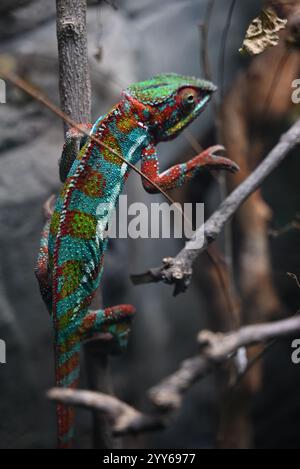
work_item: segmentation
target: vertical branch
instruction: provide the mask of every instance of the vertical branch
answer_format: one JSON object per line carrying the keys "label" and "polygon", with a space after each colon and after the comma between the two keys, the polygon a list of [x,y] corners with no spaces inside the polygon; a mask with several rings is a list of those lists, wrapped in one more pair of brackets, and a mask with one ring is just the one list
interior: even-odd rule
{"label": "vertical branch", "polygon": [[[59,59],[59,86],[61,105],[62,110],[74,121],[79,124],[85,124],[91,122],[91,87],[88,57],[87,30],[86,18],[87,14],[87,0],[56,0],[57,14],[57,32]],[[109,345],[96,338],[85,346],[85,359],[88,384],[93,390],[107,393],[111,393],[108,362]],[[98,448],[110,448],[114,446],[107,420],[95,410],[94,415],[93,447]],[[99,293],[97,306],[101,308],[101,293]],[[67,132],[67,124],[63,127]]]}
{"label": "vertical branch", "polygon": [[86,0],[56,0],[57,12],[57,32],[59,59],[59,87],[62,110],[74,120],[78,123],[88,123],[91,119],[91,88],[88,56],[86,18],[87,3]]}
{"label": "vertical branch", "polygon": [[[203,68],[204,77],[206,80],[213,81],[212,75],[211,66],[209,55],[209,45],[208,41],[209,37],[209,32],[213,11],[215,4],[215,0],[208,0],[204,18],[204,21],[199,23],[199,28],[201,44],[200,51],[201,49],[200,56],[200,62]],[[217,105],[214,95],[212,101],[213,111],[216,118],[218,112]]]}
{"label": "vertical branch", "polygon": [[[225,66],[226,60],[227,44],[235,6],[236,4],[236,0],[231,0],[231,1],[224,29],[222,35],[220,56],[219,63],[220,103],[220,105],[224,101],[225,93]],[[230,289],[230,297],[237,299],[237,292],[235,286],[235,282],[233,268],[232,230],[232,226],[230,222],[225,228],[224,233],[224,250],[227,268],[228,268],[229,280],[228,288]],[[226,174],[221,174],[219,178],[221,201],[225,200],[228,194]],[[231,313],[231,322],[230,327],[235,328],[240,326],[240,316],[237,305],[236,305]],[[220,112],[217,120],[218,134],[218,141],[221,141],[221,128],[222,124],[220,121]],[[237,303],[237,301],[233,301],[233,303]]]}
{"label": "vertical branch", "polygon": [[[109,363],[109,353],[116,353],[109,334],[106,338],[105,334],[104,334],[100,336],[90,340],[85,345],[85,368],[88,380],[89,388],[95,391],[109,395],[113,394],[113,388],[111,378]],[[111,422],[108,421],[108,417],[96,410],[93,411],[93,449],[115,449],[120,448],[121,441],[113,436]]]}
{"label": "vertical branch", "polygon": [[[215,247],[213,254],[211,247],[207,252],[209,258],[216,270],[218,280],[223,291],[227,307],[225,313],[226,314],[228,309],[228,314],[232,321],[231,327],[234,327],[234,324],[238,325],[239,306],[236,291],[233,283],[234,279],[231,258],[232,260],[231,244],[229,246],[230,250],[225,248],[225,254],[228,260],[228,263],[223,262],[222,258]],[[206,79],[213,82],[209,57],[209,48],[208,39],[214,6],[215,6],[215,0],[207,0],[207,4],[203,22],[199,23],[200,40],[201,44],[200,49],[200,60],[204,73]],[[224,76],[225,70],[226,44],[231,23],[235,2],[234,0],[231,5],[230,9],[222,37],[225,42],[220,53],[220,63],[225,64],[219,68],[222,68]],[[213,110],[217,125],[217,140],[221,142],[221,125],[217,101],[213,99]],[[226,187],[226,180],[221,174],[218,178],[221,189],[221,200],[225,199],[227,194]],[[231,231],[226,238],[231,243]],[[220,304],[220,312],[222,309],[222,316],[224,316],[223,306]],[[221,322],[225,325],[225,321],[223,319]],[[224,89],[224,84],[220,86]]]}
{"label": "vertical branch", "polygon": [[[247,384],[242,388],[232,388],[229,383],[235,379],[236,367],[243,369],[243,357],[248,357],[245,347],[240,347],[235,357],[235,365],[233,368],[233,362],[224,374],[219,375],[219,382],[222,390],[221,395],[220,418],[217,436],[217,444],[219,449],[225,448],[226,446],[234,448],[244,448],[251,447],[251,424],[248,415],[248,397],[249,397]],[[223,123],[221,121],[221,108],[225,98],[226,58],[228,40],[232,22],[234,11],[236,4],[236,0],[231,0],[221,40],[221,48],[219,62],[219,74],[220,100],[218,117],[217,121],[218,141],[222,140]],[[229,327],[235,329],[241,327],[241,319],[240,301],[235,282],[233,261],[232,228],[232,223],[228,223],[224,231],[224,250],[229,276],[229,282],[230,296],[236,299],[236,306],[232,312]],[[221,175],[219,180],[220,182],[220,193],[222,202],[228,195],[227,176]]]}
{"label": "vertical branch", "polygon": [[211,19],[215,2],[215,0],[208,0],[208,1],[204,18],[204,21],[199,23],[199,28],[202,40],[201,53],[200,59],[203,66],[204,78],[210,81],[212,76],[211,68],[208,51],[208,37]]}
{"label": "vertical branch", "polygon": [[220,99],[222,103],[225,96],[225,67],[227,47],[228,36],[230,29],[232,21],[234,9],[235,8],[236,0],[231,0],[231,2],[224,30],[222,36],[221,45],[222,45],[221,49],[219,67],[219,71],[220,93]]}

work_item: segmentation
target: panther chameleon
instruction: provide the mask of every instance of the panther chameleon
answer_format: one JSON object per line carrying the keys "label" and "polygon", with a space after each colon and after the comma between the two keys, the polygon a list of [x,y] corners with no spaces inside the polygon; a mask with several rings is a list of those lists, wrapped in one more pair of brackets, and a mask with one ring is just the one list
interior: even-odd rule
{"label": "panther chameleon", "polygon": [[[120,101],[105,115],[100,117],[90,129],[90,133],[107,146],[101,147],[87,138],[82,138],[78,154],[74,143],[79,134],[73,128],[69,131],[61,158],[60,171],[64,183],[53,210],[48,216],[43,232],[36,270],[42,296],[52,318],[54,326],[54,338],[56,381],[57,386],[76,388],[79,382],[79,364],[81,343],[95,332],[108,332],[117,338],[121,346],[125,346],[131,321],[135,311],[132,305],[120,305],[94,311],[88,310],[102,277],[104,256],[108,243],[105,231],[131,169],[116,153],[135,165],[141,160],[141,171],[165,191],[179,187],[195,176],[201,169],[226,170],[234,173],[239,170],[235,163],[215,153],[224,149],[219,145],[209,148],[185,163],[176,165],[160,174],[156,144],[173,139],[185,129],[205,108],[216,88],[212,83],[204,80],[172,74],[163,74],[146,81],[130,85],[122,94]],[[57,404],[58,448],[71,448],[74,435],[74,408]],[[158,191],[147,180],[143,180],[144,189],[152,193]],[[110,152],[107,147],[112,148],[114,152]]]}

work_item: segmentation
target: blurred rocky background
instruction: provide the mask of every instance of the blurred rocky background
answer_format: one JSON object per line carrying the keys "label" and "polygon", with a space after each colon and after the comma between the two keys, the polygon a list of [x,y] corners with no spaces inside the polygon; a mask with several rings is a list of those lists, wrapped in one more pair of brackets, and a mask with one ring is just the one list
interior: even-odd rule
{"label": "blurred rocky background", "polygon": [[[0,448],[55,448],[55,414],[53,405],[47,402],[44,392],[53,385],[52,325],[41,299],[33,272],[43,220],[41,207],[49,195],[59,189],[58,161],[63,143],[62,123],[40,105],[7,85],[7,104],[0,104],[0,338],[7,342],[7,365],[0,365]],[[105,306],[126,302],[135,304],[138,311],[128,351],[122,356],[112,359],[113,378],[116,395],[138,407],[142,407],[146,390],[176,368],[179,362],[196,351],[196,332],[211,325],[210,310],[202,295],[201,283],[196,281],[186,294],[173,299],[170,287],[159,285],[132,287],[128,274],[141,272],[160,264],[163,257],[174,255],[181,246],[177,240],[114,240],[107,256],[103,290]],[[92,72],[93,118],[107,111],[119,98],[121,89],[130,83],[165,71],[203,76],[200,58],[201,44],[198,25],[205,15],[206,0],[114,0],[89,2],[88,22],[90,63]],[[57,49],[54,0],[2,0],[0,4],[0,53],[11,55],[17,60],[19,74],[42,89],[54,102],[59,103]],[[298,395],[300,369],[290,363],[290,342],[282,341],[265,359],[264,387],[252,401],[250,410],[254,424],[254,440],[256,447],[297,447],[300,443],[300,411]],[[170,428],[161,433],[130,439],[126,444],[132,447],[163,448],[215,447],[218,413],[217,403],[218,391],[215,380],[211,378],[203,381],[191,391],[179,416]],[[296,154],[274,176],[265,190],[276,209],[276,221],[280,227],[288,222],[299,207],[298,179],[299,162]],[[230,86],[236,76],[248,64],[238,53],[247,25],[258,12],[261,2],[257,0],[237,1],[228,41],[226,60],[226,88]],[[273,246],[276,278],[284,284],[282,295],[287,308],[296,311],[299,294],[295,285],[286,282],[285,271],[299,272],[298,233],[294,232]],[[208,51],[211,59],[214,81],[218,82],[218,66],[225,16],[230,0],[217,0],[212,19]],[[175,143],[162,144],[160,148],[162,168],[194,151],[182,135]],[[218,191],[211,178],[198,178],[192,193],[202,194],[202,183],[206,190],[207,211],[211,211],[219,201]],[[149,197],[143,190],[139,178],[133,173],[127,185],[128,201],[161,201],[161,196]],[[197,139],[207,138],[213,126],[212,112],[207,110],[191,129]],[[89,447],[90,415],[79,411],[79,445]]]}

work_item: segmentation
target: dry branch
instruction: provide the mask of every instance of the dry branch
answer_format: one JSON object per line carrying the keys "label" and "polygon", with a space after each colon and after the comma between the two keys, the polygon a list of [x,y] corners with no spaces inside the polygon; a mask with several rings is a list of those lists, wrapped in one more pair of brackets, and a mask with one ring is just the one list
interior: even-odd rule
{"label": "dry branch", "polygon": [[217,334],[206,331],[201,332],[198,337],[198,342],[201,346],[205,346],[204,355],[215,362],[221,362],[236,352],[241,347],[247,347],[259,343],[290,335],[296,332],[300,331],[300,316],[296,316],[291,318],[275,322],[246,326],[237,331],[225,334]]}
{"label": "dry branch", "polygon": [[56,0],[57,12],[57,33],[59,56],[59,75],[60,77],[59,86],[61,101],[61,107],[63,111],[78,123],[89,123],[91,118],[91,89],[88,59],[86,16],[86,0]]}
{"label": "dry branch", "polygon": [[48,398],[69,405],[82,407],[91,410],[97,410],[107,417],[111,423],[114,435],[136,434],[161,429],[167,424],[166,417],[181,407],[184,395],[195,383],[209,374],[218,366],[235,354],[240,347],[246,347],[272,339],[285,337],[300,332],[300,315],[291,318],[275,322],[244,327],[234,332],[226,334],[215,334],[211,332],[204,331],[199,334],[198,341],[201,347],[199,355],[183,362],[178,370],[149,391],[148,395],[155,408],[153,415],[146,415],[114,397],[105,394],[88,391],[79,391],[67,389],[54,388],[48,392]]}
{"label": "dry branch", "polygon": [[193,271],[193,264],[196,260],[220,234],[227,222],[229,222],[238,209],[262,184],[265,180],[279,165],[287,156],[292,149],[300,142],[300,119],[281,137],[279,142],[264,160],[249,177],[228,196],[218,209],[199,230],[204,230],[204,244],[198,249],[193,249],[194,244],[193,241],[189,241],[183,250],[174,258],[169,258],[164,261],[164,265],[158,268],[153,268],[145,274],[132,276],[132,280],[136,284],[155,282],[162,281],[166,283],[175,285],[175,295],[185,291],[190,284]]}
{"label": "dry branch", "polygon": [[89,391],[76,391],[71,389],[53,388],[47,394],[48,398],[55,401],[60,402],[67,405],[78,406],[83,408],[96,410],[106,416],[111,423],[114,436],[120,436],[126,434],[133,434],[160,429],[164,427],[162,418],[143,414],[127,404],[113,397],[106,394]]}
{"label": "dry branch", "polygon": [[149,391],[150,399],[154,405],[164,411],[177,409],[181,406],[183,397],[187,390],[197,381],[201,379],[213,371],[214,367],[222,363],[235,354],[240,347],[247,347],[254,344],[264,342],[271,339],[284,337],[300,331],[300,315],[286,320],[244,327],[234,332],[226,334],[217,334],[207,331],[201,332],[198,337],[198,342],[202,348],[200,356],[185,361],[175,373],[171,375]]}

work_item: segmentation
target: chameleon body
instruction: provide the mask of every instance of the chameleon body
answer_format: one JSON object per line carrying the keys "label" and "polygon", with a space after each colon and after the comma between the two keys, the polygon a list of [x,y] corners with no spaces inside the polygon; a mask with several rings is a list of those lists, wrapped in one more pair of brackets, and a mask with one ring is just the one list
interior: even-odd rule
{"label": "chameleon body", "polygon": [[[101,280],[104,255],[108,242],[104,232],[131,169],[116,154],[87,139],[83,139],[78,154],[72,155],[71,149],[76,147],[71,131],[63,152],[61,163],[61,174],[65,182],[56,202],[53,213],[48,218],[43,233],[36,271],[42,296],[52,317],[54,326],[56,379],[56,385],[71,388],[77,387],[79,380],[79,359],[81,343],[95,332],[109,332],[116,336],[121,346],[125,346],[131,319],[135,313],[132,305],[122,305],[91,312],[89,307]],[[213,154],[222,147],[212,147],[186,163],[177,165],[160,174],[158,159],[155,147],[157,143],[174,138],[202,112],[216,88],[208,81],[171,74],[166,74],[131,86],[123,92],[120,102],[109,112],[97,120],[90,132],[134,165],[141,161],[141,169],[149,178],[165,190],[181,186],[202,168],[224,169],[234,172],[238,169],[230,160]],[[58,424],[58,448],[69,448],[72,444],[74,428],[74,409],[59,404],[57,408]],[[151,193],[157,191],[150,183],[143,179],[144,188]]]}

